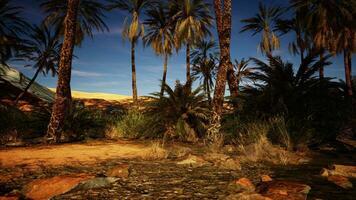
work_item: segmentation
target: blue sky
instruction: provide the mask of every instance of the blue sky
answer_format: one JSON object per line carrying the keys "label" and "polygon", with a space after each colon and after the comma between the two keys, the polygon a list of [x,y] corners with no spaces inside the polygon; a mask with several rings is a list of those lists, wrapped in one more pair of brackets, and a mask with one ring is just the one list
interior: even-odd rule
{"label": "blue sky", "polygon": [[[110,32],[100,33],[96,31],[93,39],[89,38],[85,39],[81,46],[75,48],[75,54],[77,57],[73,62],[72,80],[71,85],[73,90],[114,93],[126,95],[131,95],[131,71],[130,46],[129,42],[124,42],[121,36],[121,28],[125,17],[124,13],[117,11],[108,12],[105,21],[110,28]],[[258,5],[259,0],[233,0],[233,6],[231,55],[233,59],[238,59],[252,57],[263,59],[263,57],[257,48],[261,35],[251,36],[251,33],[238,33],[243,25],[239,20],[250,17],[257,13]],[[159,81],[162,75],[162,67],[163,61],[162,57],[156,56],[150,48],[143,48],[141,41],[136,51],[137,82],[139,95],[145,95],[159,90]],[[169,60],[167,80],[168,84],[173,85],[176,79],[185,81],[185,49],[181,49],[177,54],[172,55]],[[25,8],[24,17],[33,23],[40,23],[44,16],[39,7],[39,0],[14,0],[14,4],[19,5]],[[342,56],[332,58],[333,64],[325,69],[326,76],[334,77],[339,79],[343,79],[344,75],[343,61]],[[282,36],[281,44],[281,48],[277,53],[285,60],[298,64],[299,58],[291,55],[288,50],[288,42],[294,39],[292,35]],[[40,76],[37,81],[42,84],[51,87],[56,87],[56,78]],[[28,76],[32,77],[34,70],[30,68],[24,68],[21,63],[13,63],[14,66]],[[286,0],[264,0],[263,3],[274,5],[282,5],[286,3]],[[352,63],[356,63],[356,59],[353,55]],[[355,67],[353,67],[353,74],[355,74]],[[213,33],[216,35],[214,28]]]}

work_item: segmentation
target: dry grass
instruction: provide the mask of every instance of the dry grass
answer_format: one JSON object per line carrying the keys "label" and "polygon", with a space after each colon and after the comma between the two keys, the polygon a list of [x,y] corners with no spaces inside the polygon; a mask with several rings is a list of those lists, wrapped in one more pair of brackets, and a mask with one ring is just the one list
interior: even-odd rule
{"label": "dry grass", "polygon": [[[246,127],[246,132],[240,134],[239,139],[237,142],[237,149],[240,156],[242,162],[263,162],[263,161],[279,165],[298,164],[301,157],[291,150],[292,149],[289,135],[285,127],[279,123],[278,119],[272,119],[272,121],[266,122],[253,123]],[[274,137],[279,139],[278,144],[273,144],[268,137],[268,134],[271,129],[272,124],[274,128]]]}
{"label": "dry grass", "polygon": [[158,160],[165,159],[168,157],[169,153],[169,151],[163,147],[163,146],[162,142],[158,141],[153,141],[155,142],[152,142],[150,147],[147,149],[145,151],[142,156],[142,159],[147,160]]}

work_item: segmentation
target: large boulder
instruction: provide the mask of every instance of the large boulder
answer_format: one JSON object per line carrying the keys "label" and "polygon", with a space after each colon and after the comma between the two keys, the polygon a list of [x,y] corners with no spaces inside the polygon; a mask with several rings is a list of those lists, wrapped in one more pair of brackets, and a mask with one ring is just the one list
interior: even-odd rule
{"label": "large boulder", "polygon": [[43,200],[50,199],[54,197],[65,193],[71,190],[84,181],[86,181],[92,178],[93,178],[93,176],[85,174],[78,174],[76,175],[70,175],[56,176],[51,178],[47,178],[35,180],[31,182],[24,187],[23,192],[26,197],[26,198],[39,200]]}

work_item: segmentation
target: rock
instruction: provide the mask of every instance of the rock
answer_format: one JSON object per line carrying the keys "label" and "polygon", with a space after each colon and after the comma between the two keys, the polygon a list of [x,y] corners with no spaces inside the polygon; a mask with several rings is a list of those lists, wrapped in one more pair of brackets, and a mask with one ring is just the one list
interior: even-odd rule
{"label": "rock", "polygon": [[262,195],[270,198],[274,200],[305,200],[307,199],[307,195],[311,189],[310,186],[304,184],[288,181],[273,181],[269,182],[265,182],[260,186],[259,190]]}
{"label": "rock", "polygon": [[327,177],[328,181],[332,182],[337,185],[345,189],[349,189],[353,187],[352,183],[348,180],[349,179],[343,176],[337,175],[332,175]]}
{"label": "rock", "polygon": [[0,200],[17,200],[21,198],[18,196],[0,196]]}
{"label": "rock", "polygon": [[251,181],[247,178],[241,178],[239,179],[234,183],[242,187],[243,188],[245,188],[245,190],[250,191],[254,191],[255,189],[255,187]]}
{"label": "rock", "polygon": [[75,189],[76,190],[86,190],[100,188],[105,188],[110,186],[110,185],[118,180],[118,178],[112,177],[97,177],[85,181],[79,184]]}
{"label": "rock", "polygon": [[251,181],[249,179],[245,178],[241,178],[229,184],[228,187],[229,190],[235,193],[246,192],[253,192],[255,191],[255,187]]}
{"label": "rock", "polygon": [[266,175],[262,175],[261,178],[261,182],[269,182],[273,180],[270,176]]}
{"label": "rock", "polygon": [[230,196],[225,197],[225,200],[273,200],[267,197],[262,196],[261,194],[255,193],[241,192],[243,193],[233,194],[228,195]]}
{"label": "rock", "polygon": [[177,162],[178,165],[188,165],[194,167],[198,167],[208,164],[207,161],[206,162],[203,158],[193,155],[189,155],[187,158],[181,161]]}
{"label": "rock", "polygon": [[332,170],[336,172],[336,174],[338,174],[348,177],[352,178],[356,178],[356,166],[339,165],[335,165],[337,164],[333,165],[332,166]]}
{"label": "rock", "polygon": [[69,176],[70,175],[57,176],[50,178],[41,179],[35,180],[26,185],[23,190],[23,194],[27,197],[25,198],[34,199],[42,199],[40,200],[50,199],[53,197],[63,194],[71,190],[76,187],[76,186],[82,182],[91,178],[92,178],[92,176],[85,174],[77,174],[79,175],[75,175]]}
{"label": "rock", "polygon": [[352,178],[356,178],[356,166],[337,165],[332,165],[330,169],[323,168],[321,171],[321,176],[328,177],[328,176],[332,176],[334,175],[347,177]]}
{"label": "rock", "polygon": [[106,176],[111,177],[124,178],[128,178],[130,173],[130,166],[128,165],[120,165],[110,169],[106,174]]}
{"label": "rock", "polygon": [[232,145],[226,145],[223,147],[223,151],[229,153],[233,153],[234,152],[236,148]]}
{"label": "rock", "polygon": [[231,158],[230,158],[225,161],[220,162],[219,167],[223,169],[234,170],[241,170],[241,166],[239,161],[235,159]]}

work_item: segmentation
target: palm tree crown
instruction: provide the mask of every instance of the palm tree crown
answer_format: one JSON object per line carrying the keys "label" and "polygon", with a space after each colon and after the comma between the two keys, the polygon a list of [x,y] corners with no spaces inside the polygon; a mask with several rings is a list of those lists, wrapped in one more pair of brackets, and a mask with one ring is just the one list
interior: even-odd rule
{"label": "palm tree crown", "polygon": [[[80,44],[83,40],[85,36],[90,36],[92,39],[93,35],[94,29],[101,31],[108,31],[109,29],[104,21],[105,15],[104,13],[106,9],[104,5],[98,1],[92,0],[80,0],[79,5],[77,18],[76,25],[76,32],[75,36],[76,44]],[[49,13],[45,19],[45,24],[52,24],[57,27],[58,30],[63,36],[64,32],[64,26],[67,8],[67,1],[59,0],[47,0],[40,4],[42,8],[46,13]]]}
{"label": "palm tree crown", "polygon": [[13,56],[15,52],[19,50],[20,46],[19,40],[21,42],[20,35],[25,33],[28,25],[25,21],[20,15],[23,9],[22,7],[16,6],[11,5],[9,0],[1,0],[0,3],[0,60],[0,64],[5,64],[6,61]]}
{"label": "palm tree crown", "polygon": [[274,34],[273,27],[275,26],[275,22],[281,14],[281,9],[278,7],[267,7],[261,3],[259,5],[259,13],[254,16],[254,17],[246,19],[243,19],[242,22],[247,24],[242,28],[241,32],[249,31],[253,31],[252,35],[255,35],[262,32],[262,38],[259,47],[262,53],[271,54],[273,50],[278,49],[280,45],[280,43],[279,39],[275,33]]}

